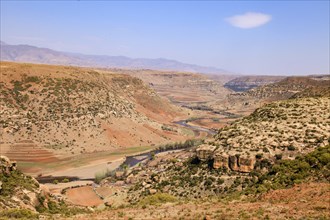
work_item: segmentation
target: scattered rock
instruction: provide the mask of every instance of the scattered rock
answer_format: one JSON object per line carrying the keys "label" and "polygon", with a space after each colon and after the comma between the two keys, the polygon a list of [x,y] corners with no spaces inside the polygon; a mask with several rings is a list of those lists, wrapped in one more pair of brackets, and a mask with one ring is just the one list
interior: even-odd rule
{"label": "scattered rock", "polygon": [[123,171],[117,171],[115,174],[116,178],[120,178],[123,177],[124,173]]}
{"label": "scattered rock", "polygon": [[114,185],[117,186],[122,186],[126,183],[123,181],[116,181]]}
{"label": "scattered rock", "polygon": [[157,190],[155,189],[149,189],[149,193],[152,194],[153,194],[157,193]]}

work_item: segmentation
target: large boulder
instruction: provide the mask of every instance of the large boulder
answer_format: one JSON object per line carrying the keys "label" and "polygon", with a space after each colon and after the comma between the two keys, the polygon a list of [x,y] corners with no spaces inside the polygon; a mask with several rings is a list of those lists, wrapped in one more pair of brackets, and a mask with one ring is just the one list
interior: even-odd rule
{"label": "large boulder", "polygon": [[230,169],[229,168],[229,155],[223,152],[216,152],[214,155],[214,159],[213,168],[217,169],[222,168]]}
{"label": "large boulder", "polygon": [[233,155],[230,155],[229,158],[229,166],[231,170],[235,171],[239,171],[238,161],[237,156]]}
{"label": "large boulder", "polygon": [[206,161],[213,158],[213,154],[216,148],[216,146],[208,145],[205,144],[200,146],[196,149],[196,156],[197,156],[199,160],[204,161]]}
{"label": "large boulder", "polygon": [[239,158],[239,171],[242,172],[251,172],[254,168],[255,162],[256,162],[254,158],[252,157],[246,157],[242,156],[240,157]]}
{"label": "large boulder", "polygon": [[11,171],[17,170],[16,169],[16,162],[14,161],[9,161],[11,160],[7,157],[2,155],[0,157],[0,173],[3,173],[9,175]]}

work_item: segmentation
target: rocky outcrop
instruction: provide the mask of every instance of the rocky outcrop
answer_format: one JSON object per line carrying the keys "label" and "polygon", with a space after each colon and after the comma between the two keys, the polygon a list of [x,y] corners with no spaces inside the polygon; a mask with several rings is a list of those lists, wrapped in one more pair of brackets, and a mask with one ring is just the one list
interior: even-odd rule
{"label": "rocky outcrop", "polygon": [[253,88],[278,82],[286,77],[282,76],[245,76],[243,77],[239,77],[229,81],[224,84],[224,87],[228,88],[236,92],[243,92]]}
{"label": "rocky outcrop", "polygon": [[254,158],[252,157],[245,157],[241,156],[240,158],[239,156],[239,171],[242,172],[251,172],[254,168],[255,162],[256,162]]}
{"label": "rocky outcrop", "polygon": [[[214,160],[213,164],[213,168],[216,169],[225,168],[225,169],[239,172],[246,173],[251,172],[254,168],[255,162],[256,162],[254,157],[234,155],[219,151],[215,151],[212,155],[207,157]],[[202,155],[205,159],[206,153],[204,151]]]}
{"label": "rocky outcrop", "polygon": [[199,160],[204,161],[206,161],[213,158],[213,154],[216,148],[216,146],[208,145],[205,144],[200,146],[196,149],[196,156],[197,156]]}
{"label": "rocky outcrop", "polygon": [[[38,183],[36,179],[30,176],[26,175],[22,173],[16,169],[16,162],[12,161],[7,157],[1,155],[0,158],[0,209],[9,209],[14,208],[25,209],[29,209],[36,212],[36,206],[43,205],[46,209],[48,206],[48,202],[50,198],[50,193],[49,188],[45,186]],[[39,198],[44,198],[41,204]]]}
{"label": "rocky outcrop", "polygon": [[9,175],[11,171],[17,170],[16,169],[16,162],[14,161],[11,162],[8,157],[1,155],[0,158],[0,174],[5,174]]}
{"label": "rocky outcrop", "polygon": [[229,166],[231,170],[235,171],[239,171],[238,163],[238,159],[237,156],[233,155],[230,155],[229,158]]}
{"label": "rocky outcrop", "polygon": [[225,153],[217,152],[219,153],[215,153],[214,158],[213,168],[217,169],[222,168],[226,168],[228,171],[229,167],[229,162],[228,164],[229,159],[229,155]]}

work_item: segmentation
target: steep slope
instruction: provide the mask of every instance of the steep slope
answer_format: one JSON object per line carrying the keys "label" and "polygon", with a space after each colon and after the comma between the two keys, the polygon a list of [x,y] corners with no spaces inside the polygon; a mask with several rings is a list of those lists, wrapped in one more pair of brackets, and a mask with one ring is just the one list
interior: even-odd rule
{"label": "steep slope", "polygon": [[[2,128],[2,145],[1,153],[5,152],[9,153],[15,150],[14,146],[26,148],[31,141],[54,152],[66,155],[88,152],[110,150],[118,146],[126,147],[156,144],[186,139],[180,132],[179,128],[177,132],[166,131],[162,129],[163,124],[171,123],[174,118],[180,114],[179,109],[160,97],[140,80],[126,75],[108,72],[102,73],[89,69],[60,66],[25,64],[2,62],[1,67],[1,117],[0,121]],[[34,147],[30,149],[38,149]]]}
{"label": "steep slope", "polygon": [[321,75],[317,76],[310,76],[292,77],[288,77],[278,82],[261,86],[242,92],[238,92],[227,95],[226,99],[222,101],[215,104],[216,105],[234,112],[245,112],[249,113],[266,103],[279,100],[284,100],[290,98],[290,97],[309,96],[309,94],[315,93],[314,97],[315,96],[324,96],[329,89],[330,82],[329,75]]}
{"label": "steep slope", "polygon": [[46,185],[39,184],[37,180],[30,176],[24,174],[16,169],[16,162],[10,161],[6,156],[0,156],[0,219],[38,219],[40,213],[43,213],[43,217],[50,216],[53,214],[57,214],[59,216],[67,217],[79,213],[86,213],[89,211],[82,208],[70,206],[60,198],[57,198],[50,194],[49,190]]}
{"label": "steep slope", "polygon": [[329,87],[330,81],[328,77],[324,75],[324,79],[320,78],[319,80],[316,80],[311,77],[288,77],[276,83],[271,84],[264,86],[259,87],[245,92],[246,95],[257,98],[261,99],[272,100],[277,100],[290,98],[293,95],[306,89],[318,87]]}
{"label": "steep slope", "polygon": [[139,78],[152,87],[159,95],[167,98],[174,103],[181,105],[188,105],[196,103],[207,103],[211,101],[218,100],[225,97],[230,92],[219,83],[211,79],[206,75],[184,72],[163,71],[141,70],[111,70],[120,73],[126,72],[125,73],[135,77]]}
{"label": "steep slope", "polygon": [[195,148],[188,149],[178,152],[160,154],[129,170],[119,177],[114,175],[100,183],[107,186],[123,181],[132,187],[121,195],[126,197],[128,203],[144,205],[147,201],[151,203],[164,200],[176,201],[173,197],[192,200],[205,198],[226,199],[231,196],[249,195],[253,197],[257,195],[268,191],[291,187],[295,184],[306,182],[315,182],[325,189],[323,182],[329,181],[330,175],[329,171],[330,159],[329,155],[330,129],[330,97],[321,97],[317,98],[302,98],[279,101],[266,105],[258,109],[251,115],[238,120],[231,125],[219,130],[218,134],[214,138]]}
{"label": "steep slope", "polygon": [[[220,130],[215,138],[214,144],[218,148],[213,152],[219,156],[219,160],[227,154],[227,159],[232,155],[240,154],[240,158],[244,157],[253,159],[257,154],[263,154],[263,157],[272,158],[276,155],[282,155],[283,159],[293,157],[299,153],[306,153],[319,146],[323,146],[329,143],[330,133],[330,115],[329,111],[330,101],[330,97],[322,97],[320,98],[309,98],[293,99],[274,102],[257,109],[250,115],[233,123],[233,124]],[[239,169],[237,166],[235,169]]]}
{"label": "steep slope", "polygon": [[[238,176],[233,173],[229,176],[225,176],[225,171],[217,171],[204,164],[193,164],[189,161],[182,163],[177,160],[183,159],[179,154],[156,157],[157,163],[151,161],[143,167],[143,171],[134,170],[128,177],[132,179],[132,175],[141,178],[142,185],[137,182],[130,190],[127,195],[131,196],[138,192],[141,198],[135,205],[128,205],[124,208],[109,209],[103,212],[86,215],[86,218],[119,218],[123,215],[127,218],[158,219],[168,218],[173,219],[177,218],[186,219],[290,219],[294,218],[301,219],[328,219],[330,215],[330,190],[329,186],[330,170],[330,145],[316,149],[307,155],[303,155],[293,160],[278,160],[276,165],[272,166],[269,172],[263,174],[259,172],[249,176],[245,175]],[[165,160],[178,162],[168,163],[161,162]]]}
{"label": "steep slope", "polygon": [[241,76],[243,77],[238,77],[229,81],[224,84],[225,87],[230,89],[236,92],[243,92],[251,89],[257,87],[278,82],[284,79],[286,77],[284,76]]}
{"label": "steep slope", "polygon": [[196,72],[217,74],[222,73],[229,73],[225,70],[213,67],[207,67],[190,64],[182,63],[175,60],[163,59],[164,58],[154,59],[147,59],[139,58],[135,59],[123,56],[88,55],[69,53],[52,50],[47,48],[43,48],[27,45],[10,45],[2,42],[0,49],[0,57],[2,61],[28,62],[33,63],[67,65],[71,65],[89,67],[123,68],[138,69],[146,69],[144,68],[159,70],[168,70],[181,71]]}

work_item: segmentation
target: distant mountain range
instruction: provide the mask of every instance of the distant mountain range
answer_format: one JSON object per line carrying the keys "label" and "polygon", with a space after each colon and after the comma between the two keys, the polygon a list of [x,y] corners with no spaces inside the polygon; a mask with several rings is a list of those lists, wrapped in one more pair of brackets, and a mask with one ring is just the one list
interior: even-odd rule
{"label": "distant mountain range", "polygon": [[222,74],[231,73],[225,70],[213,67],[208,67],[190,64],[182,63],[178,61],[160,58],[158,59],[151,59],[137,58],[135,59],[123,56],[92,55],[79,54],[57,51],[51,49],[38,47],[29,45],[10,45],[1,41],[0,44],[1,47],[0,60],[5,61],[25,62],[34,63],[51,64],[66,65],[91,67],[114,68],[144,69],[165,70],[192,72],[211,74]]}

